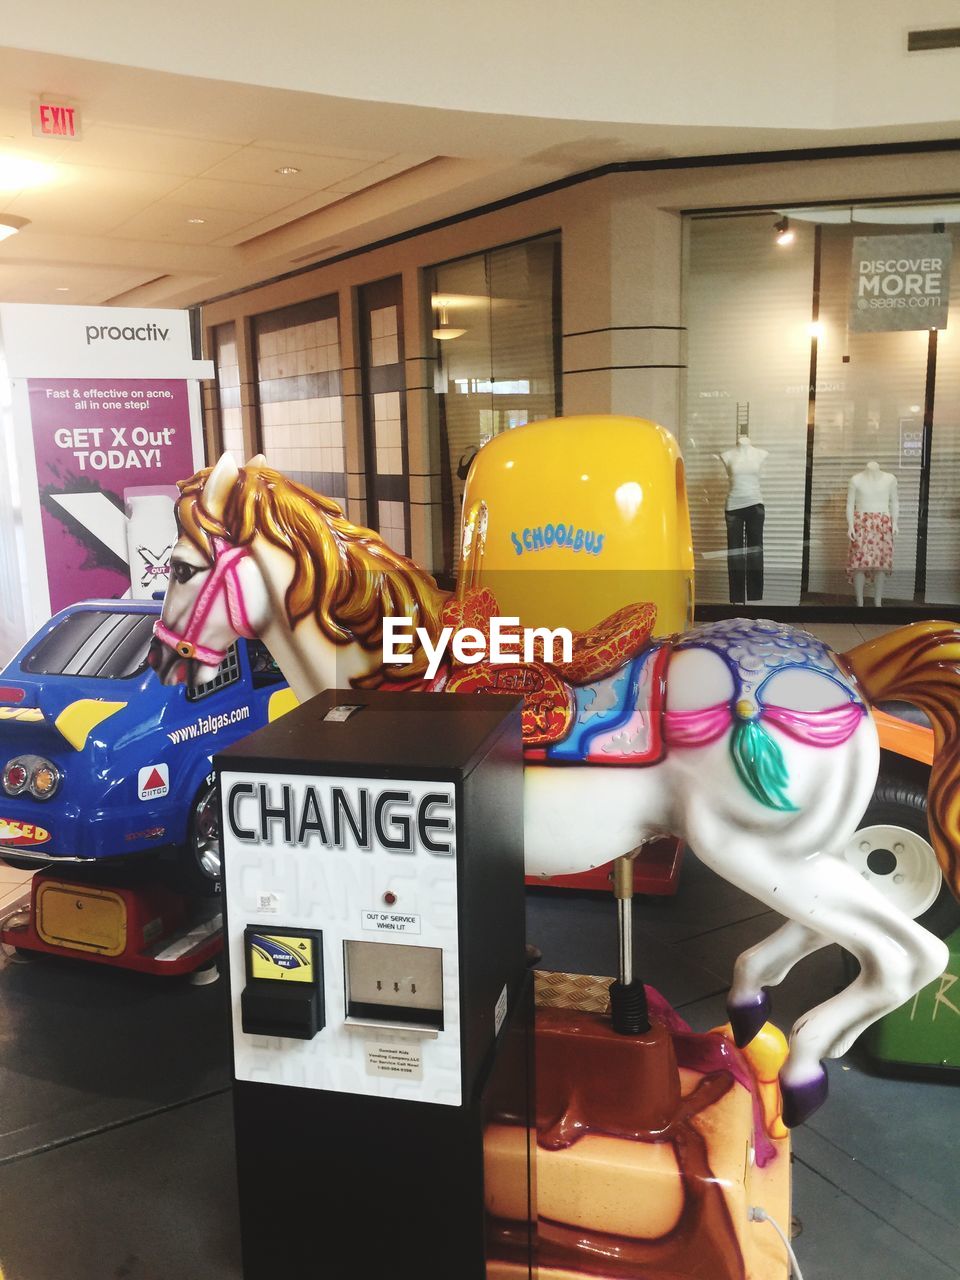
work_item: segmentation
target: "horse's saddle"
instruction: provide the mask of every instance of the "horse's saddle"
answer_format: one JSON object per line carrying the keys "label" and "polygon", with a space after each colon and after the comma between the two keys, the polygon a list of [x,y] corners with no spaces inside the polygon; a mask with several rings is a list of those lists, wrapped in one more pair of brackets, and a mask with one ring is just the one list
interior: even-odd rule
{"label": "horse's saddle", "polygon": [[[574,634],[570,660],[493,663],[485,660],[467,665],[452,662],[433,687],[449,692],[510,692],[524,699],[522,715],[524,754],[528,761],[636,764],[655,762],[662,754],[661,732],[662,676],[668,650],[651,642],[657,607],[649,602],[625,606],[588,630]],[[443,608],[442,625],[457,628],[474,627],[486,637],[488,651],[490,620],[497,612],[496,598],[487,588],[469,591],[463,600],[451,599]]]}

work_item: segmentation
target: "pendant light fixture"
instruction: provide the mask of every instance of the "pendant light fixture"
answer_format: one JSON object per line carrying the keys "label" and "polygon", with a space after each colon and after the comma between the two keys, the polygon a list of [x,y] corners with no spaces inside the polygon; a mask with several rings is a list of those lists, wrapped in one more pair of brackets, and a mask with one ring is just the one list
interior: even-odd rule
{"label": "pendant light fixture", "polygon": [[444,303],[439,303],[438,308],[438,325],[432,329],[432,336],[437,340],[451,340],[461,336],[467,331],[463,328],[449,325],[447,307]]}

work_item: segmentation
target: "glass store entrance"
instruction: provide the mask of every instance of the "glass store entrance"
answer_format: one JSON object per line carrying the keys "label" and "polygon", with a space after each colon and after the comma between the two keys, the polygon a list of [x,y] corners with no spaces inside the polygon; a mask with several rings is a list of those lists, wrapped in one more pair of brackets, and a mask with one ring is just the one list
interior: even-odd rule
{"label": "glass store entrance", "polygon": [[685,255],[689,366],[682,440],[689,478],[699,598],[702,602],[823,606],[960,604],[960,341],[947,322],[960,290],[960,273],[950,271],[960,204],[902,204],[766,210],[687,217]]}

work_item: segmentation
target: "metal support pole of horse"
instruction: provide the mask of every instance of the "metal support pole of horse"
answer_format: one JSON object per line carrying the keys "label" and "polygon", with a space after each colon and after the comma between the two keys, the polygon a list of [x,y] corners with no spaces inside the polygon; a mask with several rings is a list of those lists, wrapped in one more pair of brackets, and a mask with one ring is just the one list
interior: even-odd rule
{"label": "metal support pole of horse", "polygon": [[616,858],[613,867],[613,888],[617,903],[619,952],[619,972],[617,980],[609,986],[613,1029],[622,1035],[642,1035],[650,1030],[645,989],[642,979],[634,976],[634,965],[632,919],[633,877],[634,870],[632,854]]}

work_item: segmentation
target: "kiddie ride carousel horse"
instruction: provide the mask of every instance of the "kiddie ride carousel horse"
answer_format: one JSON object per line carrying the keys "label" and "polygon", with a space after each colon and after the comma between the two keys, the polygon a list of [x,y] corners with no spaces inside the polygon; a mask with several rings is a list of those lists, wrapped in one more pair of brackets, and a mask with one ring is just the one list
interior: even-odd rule
{"label": "kiddie ride carousel horse", "polygon": [[956,841],[960,816],[957,697],[960,687],[960,633],[949,623],[923,621],[839,655],[803,630],[765,621],[731,620],[704,625],[675,636],[654,638],[654,608],[630,605],[574,641],[569,661],[463,665],[449,659],[430,680],[423,645],[411,640],[405,663],[384,664],[383,617],[405,617],[435,640],[444,627],[471,625],[484,634],[497,602],[484,590],[448,597],[426,572],[344,517],[339,507],[255,460],[241,469],[227,456],[183,484],[177,511],[181,534],[150,660],[165,683],[208,681],[238,634],[263,639],[301,701],[329,687],[464,691],[506,689],[525,696],[525,851],[527,873],[548,876],[578,872],[632,852],[646,839],[669,833],[685,840],[714,871],[788,918],[786,924],[737,959],[727,1008],[738,1045],[747,1046],[765,1023],[769,1005],[764,987],[778,984],[799,960],[834,941],[858,958],[861,973],[846,989],[812,1009],[794,1025],[780,1078],[785,1123],[798,1125],[824,1101],[828,1085],[822,1059],[841,1056],[866,1028],[942,973],[948,949],[864,880],[842,855],[873,793],[879,762],[878,738],[866,701],[895,696],[919,704],[933,723],[936,747],[928,812],[937,857],[955,894],[960,888]]}

